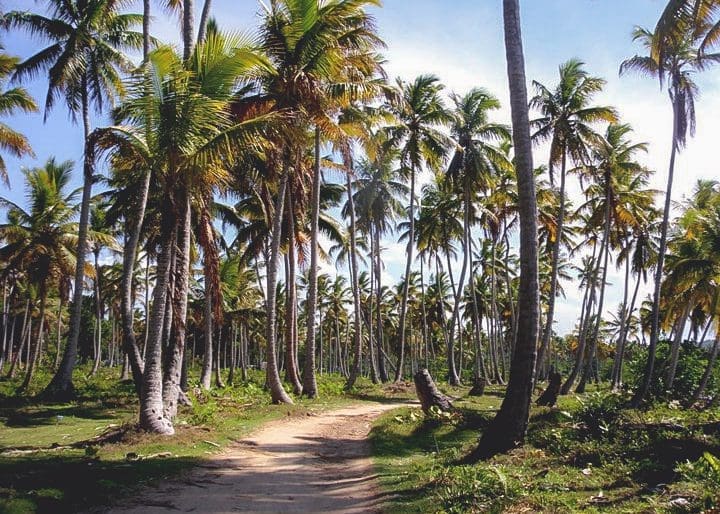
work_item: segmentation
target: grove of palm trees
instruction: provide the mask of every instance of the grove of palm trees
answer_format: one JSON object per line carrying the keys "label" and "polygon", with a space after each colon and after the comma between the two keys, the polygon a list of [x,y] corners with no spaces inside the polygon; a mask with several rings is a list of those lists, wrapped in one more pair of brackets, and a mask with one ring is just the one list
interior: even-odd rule
{"label": "grove of palm trees", "polygon": [[[586,0],[545,10],[535,1],[459,2],[375,0],[203,0],[4,0],[0,13],[0,512],[520,512],[716,512],[720,505],[720,191],[712,142],[717,133],[720,61],[720,1],[670,0],[624,5]],[[622,40],[592,41],[595,34],[626,34]],[[554,22],[579,32],[554,33]]]}

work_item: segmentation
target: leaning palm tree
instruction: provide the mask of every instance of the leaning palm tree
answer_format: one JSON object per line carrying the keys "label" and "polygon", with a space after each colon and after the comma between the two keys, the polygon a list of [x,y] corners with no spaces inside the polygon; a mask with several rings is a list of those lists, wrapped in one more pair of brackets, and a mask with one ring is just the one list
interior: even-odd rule
{"label": "leaning palm tree", "polygon": [[91,131],[90,116],[91,110],[103,111],[107,103],[112,104],[115,97],[123,92],[120,72],[132,70],[132,63],[122,52],[126,50],[139,49],[142,44],[142,34],[129,30],[135,25],[142,22],[141,15],[119,13],[122,3],[118,0],[46,0],[50,17],[29,12],[13,11],[4,16],[8,26],[25,30],[50,42],[49,46],[31,56],[17,66],[14,78],[20,80],[34,77],[43,72],[47,72],[48,84],[45,106],[46,117],[59,100],[65,102],[74,121],[79,116],[82,120],[86,155],[83,168],[83,190],[78,231],[78,241],[74,288],[69,337],[61,365],[44,392],[44,396],[57,399],[66,399],[74,396],[72,374],[77,356],[77,346],[80,333],[83,281],[93,175],[92,156],[87,148]]}
{"label": "leaning palm tree", "polygon": [[[573,58],[559,66],[559,81],[555,88],[551,89],[538,82],[532,82],[537,94],[530,101],[530,106],[541,112],[541,117],[532,121],[531,125],[534,131],[533,137],[536,142],[550,142],[550,156],[548,169],[551,186],[554,185],[554,170],[560,165],[559,180],[560,184],[556,234],[563,234],[566,206],[566,174],[568,160],[580,164],[588,161],[589,146],[600,140],[592,125],[600,121],[611,122],[617,121],[617,113],[612,107],[592,105],[593,96],[602,91],[605,84],[605,80],[590,75],[584,68],[584,63]],[[555,237],[552,243],[552,267],[550,279],[550,287],[545,324],[537,360],[538,373],[542,373],[542,368],[552,333],[556,300],[558,289],[558,265],[562,248],[562,237]]]}
{"label": "leaning palm tree", "polygon": [[[240,161],[244,154],[261,151],[265,140],[261,131],[269,117],[253,118],[238,123],[230,113],[242,80],[257,75],[259,69],[271,74],[271,66],[243,38],[211,33],[203,45],[198,45],[187,63],[170,48],[162,47],[151,53],[147,64],[132,80],[129,87],[129,98],[115,114],[118,125],[100,130],[97,136],[100,145],[110,148],[116,155],[132,155],[157,177],[157,191],[167,206],[160,215],[160,226],[157,244],[160,248],[157,259],[157,275],[150,318],[141,400],[141,425],[149,431],[166,434],[174,433],[171,420],[176,409],[179,387],[179,367],[163,381],[161,365],[162,336],[168,293],[173,245],[183,248],[190,237],[192,205],[202,213],[208,210],[207,200],[212,192],[226,190],[231,178],[229,167]],[[178,328],[184,330],[186,304],[172,305],[180,320]],[[183,348],[177,343],[172,345],[173,363],[182,363]],[[185,290],[174,296],[181,301],[187,298],[187,278],[179,273],[177,282],[183,282]],[[178,265],[187,276],[189,253],[178,257]]]}
{"label": "leaning palm tree", "polygon": [[[0,116],[12,115],[19,110],[26,113],[38,111],[34,100],[23,87],[14,87],[0,92]],[[21,157],[27,155],[32,155],[32,150],[26,137],[0,121],[0,149],[16,157]],[[0,45],[0,85],[4,85],[8,76],[13,73],[19,61],[17,58],[2,53],[3,49]],[[6,163],[0,154],[0,179],[9,186]]]}
{"label": "leaning palm tree", "polygon": [[509,383],[500,410],[482,436],[474,456],[483,457],[506,451],[524,441],[529,419],[529,411],[533,385],[539,318],[537,215],[534,175],[532,161],[532,153],[523,50],[520,28],[519,0],[503,0],[505,39],[515,154],[515,162],[518,186],[520,229],[520,282],[518,296],[518,335],[511,366]]}
{"label": "leaning palm tree", "polygon": [[[438,129],[447,124],[450,118],[440,95],[444,87],[434,75],[420,75],[411,84],[398,79],[397,84],[398,89],[390,104],[390,111],[395,118],[387,130],[390,140],[400,148],[400,157],[401,171],[409,176],[410,186],[410,193],[408,213],[409,233],[406,254],[406,263],[404,276],[409,277],[413,261],[413,248],[415,240],[415,196],[416,174],[421,171],[423,164],[432,170],[437,171],[445,158],[449,144],[447,138]],[[400,307],[399,328],[399,346],[395,377],[396,382],[402,378],[405,345],[408,290],[409,281],[405,281]]]}
{"label": "leaning palm tree", "polygon": [[[639,42],[646,51],[646,55],[636,55],[624,61],[619,69],[621,75],[631,71],[659,79],[662,86],[667,81],[668,91],[673,113],[671,148],[662,224],[660,228],[660,241],[655,276],[648,354],[642,383],[633,397],[632,404],[637,407],[647,395],[654,370],[656,348],[659,337],[659,320],[660,292],[667,241],[668,225],[669,221],[676,154],[684,148],[688,137],[694,135],[695,127],[695,99],[698,93],[698,87],[693,78],[693,74],[706,68],[711,65],[720,61],[720,54],[710,54],[701,52],[698,47],[699,37],[687,24],[684,31],[666,37],[658,41],[659,36],[646,29],[636,27],[633,33],[633,40]],[[656,45],[663,48],[662,61],[652,50]]]}

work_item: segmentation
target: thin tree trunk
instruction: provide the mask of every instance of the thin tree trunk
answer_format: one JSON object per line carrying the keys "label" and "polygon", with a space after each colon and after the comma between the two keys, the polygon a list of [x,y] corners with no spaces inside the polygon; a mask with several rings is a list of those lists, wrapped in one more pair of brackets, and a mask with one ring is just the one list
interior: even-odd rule
{"label": "thin tree trunk", "polygon": [[101,292],[99,258],[99,249],[94,249],[95,277],[94,284],[95,288],[96,318],[96,337],[94,343],[95,353],[93,366],[90,375],[91,377],[96,375],[100,365],[102,354],[102,299]]}
{"label": "thin tree trunk", "polygon": [[361,374],[362,352],[362,334],[361,311],[361,304],[358,275],[358,269],[356,239],[356,217],[351,178],[353,162],[350,157],[346,162],[347,169],[346,176],[346,184],[350,222],[349,230],[350,246],[350,253],[349,257],[351,281],[351,286],[353,297],[353,359],[349,375],[345,385],[346,390],[352,388],[358,378]]}
{"label": "thin tree trunk", "polygon": [[674,339],[671,346],[667,374],[665,378],[665,387],[669,392],[672,388],[675,378],[679,356],[679,354],[688,317],[690,313],[690,302],[685,307],[678,324]]}
{"label": "thin tree trunk", "polygon": [[617,387],[618,383],[618,377],[617,372],[619,368],[619,363],[621,359],[621,344],[623,333],[624,333],[628,318],[627,314],[628,308],[627,300],[628,302],[630,276],[631,260],[628,255],[625,264],[625,278],[623,291],[623,300],[621,306],[621,317],[616,348],[611,375],[611,386],[614,391]]}
{"label": "thin tree trunk", "polygon": [[199,24],[197,41],[200,45],[205,41],[207,29],[208,21],[209,21],[212,2],[212,0],[205,0],[202,12],[201,13],[200,24]]}
{"label": "thin tree trunk", "polygon": [[320,184],[322,180],[320,169],[320,128],[315,126],[315,166],[313,170],[312,198],[310,208],[310,271],[308,279],[307,300],[307,337],[305,341],[305,369],[303,369],[302,393],[309,398],[317,398],[318,394],[315,372],[315,340],[317,323],[316,319],[317,309],[317,296],[318,242],[320,211]]}
{"label": "thin tree trunk", "polygon": [[380,381],[384,383],[388,381],[388,377],[385,365],[385,360],[383,347],[384,333],[382,314],[381,258],[380,253],[380,234],[377,226],[374,230],[375,244],[375,265],[376,295],[376,326],[377,336],[376,338],[377,350],[378,369]]}
{"label": "thin tree trunk", "polygon": [[674,171],[677,148],[679,117],[678,107],[673,100],[673,119],[672,142],[665,201],[661,229],[661,234],[656,267],[651,316],[650,338],[648,346],[648,352],[642,384],[636,391],[630,405],[637,408],[647,396],[654,371],[657,342],[659,338],[659,308],[661,287],[667,242],[667,236],[670,213]]}
{"label": "thin tree trunk", "polygon": [[[686,406],[689,407],[695,404],[700,399],[706,388],[714,367],[720,347],[720,330],[716,334],[707,364],[700,382]],[[709,323],[713,323],[711,319]]]}
{"label": "thin tree trunk", "polygon": [[508,450],[523,442],[528,425],[530,404],[533,386],[539,322],[539,305],[537,219],[536,198],[528,113],[528,104],[520,23],[519,0],[504,0],[504,21],[508,76],[510,87],[511,108],[517,179],[520,226],[520,263],[521,267],[518,300],[519,323],[518,338],[511,366],[509,383],[500,410],[483,434],[479,444],[477,457],[487,456]]}
{"label": "thin tree trunk", "polygon": [[[294,208],[291,192],[288,188],[286,196],[286,219],[288,226],[288,249],[285,256],[286,286],[286,310],[285,323],[286,343],[285,347],[286,351],[285,357],[286,363],[286,381],[290,382],[294,394],[300,396],[303,392],[303,386],[300,381],[300,377],[296,360],[298,340],[297,329],[297,319],[296,254],[296,242]],[[311,264],[310,274],[313,270]]]}
{"label": "thin tree trunk", "polygon": [[178,249],[174,273],[175,277],[172,298],[172,323],[170,344],[168,349],[167,366],[163,379],[163,396],[164,414],[167,419],[172,420],[176,417],[179,398],[184,395],[181,389],[181,379],[186,339],[187,306],[189,287],[191,239],[191,205],[188,191],[184,191],[183,207],[181,213],[178,238]]}
{"label": "thin tree trunk", "polygon": [[406,251],[407,257],[406,262],[402,300],[400,308],[399,325],[399,330],[400,344],[398,352],[398,359],[394,381],[398,382],[402,379],[404,360],[406,329],[406,323],[408,300],[410,277],[410,273],[413,260],[413,253],[415,233],[415,178],[416,172],[414,163],[411,163],[410,178],[410,195],[409,218],[409,233]]}
{"label": "thin tree trunk", "polygon": [[557,222],[556,238],[553,247],[550,293],[545,328],[543,332],[542,341],[538,354],[537,363],[536,376],[544,376],[543,366],[552,333],[552,327],[554,319],[555,305],[558,287],[558,278],[559,258],[562,245],[562,236],[564,225],[565,203],[566,171],[566,164],[567,158],[565,149],[563,147],[561,165],[559,207]]}
{"label": "thin tree trunk", "polygon": [[267,296],[266,338],[267,350],[266,380],[270,390],[273,403],[281,403],[292,404],[293,402],[284,389],[278,372],[276,352],[276,337],[277,303],[276,299],[277,271],[279,262],[284,200],[287,188],[289,169],[285,169],[281,181],[275,204],[272,224],[270,257],[267,263]]}
{"label": "thin tree trunk", "polygon": [[73,381],[73,372],[76,364],[81,323],[85,261],[87,246],[90,207],[93,179],[95,154],[90,139],[90,124],[89,101],[87,93],[87,79],[83,78],[81,96],[85,148],[84,155],[82,199],[78,227],[78,241],[76,253],[76,265],[74,283],[73,299],[68,340],[60,366],[51,381],[40,396],[47,400],[66,401],[75,397],[75,391]]}
{"label": "thin tree trunk", "polygon": [[36,368],[44,337],[44,328],[45,316],[47,293],[45,284],[40,284],[40,301],[39,320],[38,327],[35,339],[35,344],[31,346],[31,353],[28,359],[27,367],[24,379],[17,392],[22,392],[26,391],[30,384]]}
{"label": "thin tree trunk", "polygon": [[186,62],[190,57],[194,49],[194,43],[193,39],[194,31],[194,0],[183,0],[183,22],[182,26],[183,48],[183,58]]}
{"label": "thin tree trunk", "polygon": [[202,368],[200,380],[201,389],[210,390],[211,386],[213,353],[213,310],[212,299],[213,295],[212,286],[212,279],[208,266],[205,267],[204,286],[205,299],[204,310],[204,348]]}

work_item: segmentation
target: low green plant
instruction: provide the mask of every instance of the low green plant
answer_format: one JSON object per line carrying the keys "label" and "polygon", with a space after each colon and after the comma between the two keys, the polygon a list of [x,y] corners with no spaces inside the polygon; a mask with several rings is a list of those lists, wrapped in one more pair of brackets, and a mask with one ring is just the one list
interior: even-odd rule
{"label": "low green plant", "polygon": [[622,394],[613,392],[609,393],[597,392],[587,394],[585,397],[579,399],[580,403],[580,407],[576,415],[576,419],[580,422],[582,427],[590,437],[606,437],[612,435],[619,426],[621,419],[622,410],[626,401]]}
{"label": "low green plant", "polygon": [[443,511],[449,514],[497,512],[501,512],[520,491],[519,484],[508,476],[499,466],[471,465],[440,467],[434,480],[436,487],[436,497],[443,507]]}

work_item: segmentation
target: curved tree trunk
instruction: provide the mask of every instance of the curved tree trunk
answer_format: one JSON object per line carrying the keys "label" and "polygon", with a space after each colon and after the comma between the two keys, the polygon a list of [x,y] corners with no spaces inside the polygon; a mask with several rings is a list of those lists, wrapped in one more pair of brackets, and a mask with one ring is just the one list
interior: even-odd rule
{"label": "curved tree trunk", "polygon": [[40,297],[39,320],[37,331],[35,338],[35,343],[32,347],[24,379],[18,390],[20,392],[26,391],[32,380],[38,362],[44,339],[45,315],[46,308],[47,292],[46,287],[43,283],[40,287]]}
{"label": "curved tree trunk", "polygon": [[286,284],[285,335],[285,372],[285,380],[291,384],[294,395],[301,395],[303,390],[296,361],[298,339],[297,332],[297,313],[296,260],[296,245],[294,229],[295,225],[294,213],[292,211],[293,207],[290,190],[286,196],[287,221],[289,229],[288,248],[285,258]]}
{"label": "curved tree trunk", "polygon": [[539,319],[538,251],[536,198],[529,124],[526,82],[520,24],[519,0],[503,0],[504,14],[505,39],[515,153],[515,164],[517,176],[520,229],[520,262],[521,268],[518,300],[519,326],[517,343],[511,366],[509,383],[500,410],[482,436],[476,453],[477,457],[488,456],[511,449],[524,441],[527,428],[534,376]]}
{"label": "curved tree trunk", "polygon": [[74,281],[73,304],[70,319],[70,326],[68,340],[60,366],[51,381],[41,395],[45,400],[66,401],[75,397],[75,391],[72,378],[77,359],[78,343],[80,333],[83,293],[83,287],[88,234],[90,207],[94,169],[94,150],[90,137],[90,124],[89,101],[87,95],[86,80],[83,80],[82,103],[82,108],[85,148],[83,171],[83,185],[80,214],[78,228],[78,241],[76,253],[76,265]]}
{"label": "curved tree trunk", "polygon": [[[716,334],[708,361],[702,377],[698,386],[694,392],[691,398],[687,403],[687,407],[694,405],[700,399],[706,388],[714,367],[720,347],[720,330]],[[712,323],[711,319],[710,323]]]}
{"label": "curved tree trunk", "polygon": [[197,44],[202,44],[205,40],[207,29],[207,27],[210,15],[212,0],[205,0],[201,14],[200,22],[198,30]]}
{"label": "curved tree trunk", "polygon": [[642,384],[636,391],[630,405],[637,408],[647,396],[654,371],[656,349],[659,336],[659,308],[661,287],[667,242],[667,236],[670,213],[674,171],[677,146],[679,118],[678,107],[673,100],[673,119],[672,142],[665,201],[661,229],[661,235],[656,266],[651,319],[650,339],[648,345],[648,352]]}
{"label": "curved tree trunk", "polygon": [[183,58],[186,62],[190,57],[194,49],[194,0],[183,0],[183,20],[182,27],[183,49]]}
{"label": "curved tree trunk", "polygon": [[675,379],[680,350],[687,321],[690,311],[690,305],[688,302],[679,320],[674,338],[671,346],[667,374],[665,378],[665,387],[667,391],[671,390]]}

